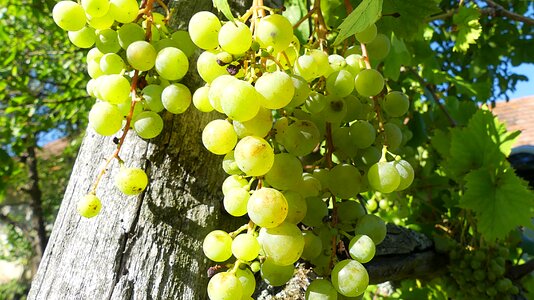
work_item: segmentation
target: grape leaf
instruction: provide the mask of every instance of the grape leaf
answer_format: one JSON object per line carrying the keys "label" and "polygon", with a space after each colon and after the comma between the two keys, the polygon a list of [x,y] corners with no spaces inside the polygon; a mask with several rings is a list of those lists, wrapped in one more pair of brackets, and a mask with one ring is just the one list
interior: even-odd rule
{"label": "grape leaf", "polygon": [[453,22],[456,26],[458,31],[455,42],[455,46],[453,47],[453,51],[458,52],[466,52],[469,48],[471,44],[475,44],[480,35],[482,31],[481,26],[479,22],[480,13],[478,9],[471,7],[461,6],[458,11],[458,13],[453,16]]}
{"label": "grape leaf", "polygon": [[233,21],[234,19],[229,5],[227,0],[213,0],[213,5],[218,11],[222,12],[225,17],[230,21]]}
{"label": "grape leaf", "polygon": [[496,176],[492,169],[482,168],[471,172],[465,177],[466,181],[466,193],[460,200],[460,207],[474,210],[477,220],[477,228],[486,240],[491,241],[505,238],[508,233],[518,226],[529,224],[531,219],[534,215],[532,209],[534,206],[534,194],[527,189],[526,183],[515,175],[512,169],[508,167],[501,171]]}
{"label": "grape leaf", "polygon": [[440,0],[412,0],[408,1],[396,0],[384,0],[382,15],[387,16],[380,19],[381,31],[391,32],[392,31],[400,38],[407,40],[412,40],[417,37],[423,35],[424,29],[427,25],[426,19],[432,15],[441,11],[439,7]]}
{"label": "grape leaf", "polygon": [[347,38],[354,34],[362,31],[372,24],[373,24],[380,18],[382,9],[382,4],[383,0],[363,0],[356,8],[355,10],[348,15],[338,28],[340,30],[338,35],[335,40],[334,45],[336,45],[340,43]]}
{"label": "grape leaf", "polygon": [[[296,24],[303,16],[307,14],[308,10],[305,0],[290,0],[286,2],[286,8],[283,14],[292,24]],[[294,30],[295,34],[301,42],[305,42],[310,35],[310,25],[306,22],[302,22],[299,27]]]}
{"label": "grape leaf", "polygon": [[386,57],[384,65],[384,70],[383,72],[385,76],[396,81],[399,79],[401,66],[411,66],[411,56],[403,40],[398,38],[394,33],[392,33],[391,40],[391,49],[390,54]]}

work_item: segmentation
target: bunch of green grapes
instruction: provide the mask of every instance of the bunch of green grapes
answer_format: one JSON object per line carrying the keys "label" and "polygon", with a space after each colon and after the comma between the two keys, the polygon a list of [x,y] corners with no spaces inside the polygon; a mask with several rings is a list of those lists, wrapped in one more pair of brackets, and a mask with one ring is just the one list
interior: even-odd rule
{"label": "bunch of green grapes", "polygon": [[[292,24],[283,16],[275,13],[248,19],[258,8],[253,8],[241,18],[223,23],[214,13],[205,11],[195,14],[190,21],[188,30],[194,44],[203,50],[196,63],[197,71],[206,84],[193,93],[193,105],[202,112],[218,111],[226,116],[206,124],[202,134],[202,143],[213,154],[224,156],[222,168],[229,175],[222,185],[224,209],[231,215],[237,217],[248,215],[250,222],[232,232],[216,230],[206,235],[203,245],[204,254],[213,261],[229,267],[210,279],[208,289],[210,300],[250,299],[255,287],[254,272],[260,272],[262,279],[273,286],[284,285],[293,275],[295,263],[302,259],[310,262],[321,279],[312,282],[306,291],[306,299],[351,299],[362,296],[370,281],[364,265],[373,258],[376,246],[386,238],[386,224],[382,219],[366,212],[361,194],[372,190],[386,194],[407,189],[413,181],[414,171],[410,164],[392,152],[403,144],[402,118],[409,110],[409,100],[403,92],[388,91],[381,73],[371,67],[362,54],[352,53],[344,56],[309,47],[301,47],[299,40],[294,36]],[[373,51],[378,59],[383,59],[388,52],[380,47],[388,43],[373,25],[356,37],[364,44],[379,40]]]}
{"label": "bunch of green grapes", "polygon": [[[151,12],[153,1],[148,1],[141,11],[137,0],[83,0],[79,3],[72,1],[60,1],[54,7],[52,14],[56,24],[68,32],[69,39],[76,46],[82,48],[91,48],[86,55],[87,70],[91,79],[87,84],[87,93],[97,100],[89,112],[89,126],[100,135],[111,136],[123,131],[119,144],[124,142],[125,133],[131,128],[143,139],[152,139],[159,135],[164,127],[160,113],[165,110],[174,114],[180,114],[186,111],[193,99],[189,88],[179,82],[185,75],[189,67],[189,58],[196,48],[186,31],[172,32],[166,25],[166,18],[159,13]],[[125,167],[120,159],[121,167],[115,178],[115,183],[119,190],[127,195],[135,195],[140,193],[146,188],[148,181],[147,175],[142,169]],[[83,216],[89,218],[97,215],[101,207],[100,201],[96,195],[96,184],[92,191],[78,202],[78,212]]]}

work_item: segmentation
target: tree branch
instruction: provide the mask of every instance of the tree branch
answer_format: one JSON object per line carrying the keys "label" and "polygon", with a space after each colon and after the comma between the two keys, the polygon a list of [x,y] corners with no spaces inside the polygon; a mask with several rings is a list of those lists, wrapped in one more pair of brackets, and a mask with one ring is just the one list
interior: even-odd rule
{"label": "tree branch", "polygon": [[534,270],[534,259],[532,259],[527,262],[523,264],[510,267],[507,271],[506,273],[506,277],[510,278],[512,280],[517,280],[530,273]]}
{"label": "tree branch", "polygon": [[512,12],[506,9],[502,6],[495,2],[491,0],[485,0],[486,3],[490,6],[494,8],[496,12],[513,20],[519,21],[525,23],[525,24],[534,25],[534,19],[529,18],[525,16]]}

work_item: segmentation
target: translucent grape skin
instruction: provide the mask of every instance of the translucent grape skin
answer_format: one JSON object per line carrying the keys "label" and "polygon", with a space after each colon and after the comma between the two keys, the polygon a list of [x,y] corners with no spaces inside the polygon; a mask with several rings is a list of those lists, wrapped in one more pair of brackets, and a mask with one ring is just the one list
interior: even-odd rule
{"label": "translucent grape skin", "polygon": [[89,113],[88,120],[89,118],[89,125],[99,134],[105,136],[109,136],[115,134],[122,126],[122,120],[123,118],[121,113],[117,107],[109,103],[105,102],[99,102],[94,104]]}
{"label": "translucent grape skin", "polygon": [[118,104],[126,102],[129,98],[130,92],[130,84],[128,80],[124,76],[117,74],[112,74],[110,75],[106,75],[105,80],[98,81],[98,91],[99,95],[103,100],[108,102],[112,104]]}
{"label": "translucent grape skin", "polygon": [[97,196],[93,194],[87,194],[77,202],[77,209],[78,213],[83,217],[88,218],[96,217],[94,216],[98,215],[101,209],[101,202]]}
{"label": "translucent grape skin", "polygon": [[96,33],[96,38],[95,43],[98,49],[103,53],[114,53],[118,52],[121,48],[119,43],[118,41],[118,37],[117,32],[113,30],[108,28],[109,29],[100,30],[97,35]]}
{"label": "translucent grape skin", "polygon": [[262,228],[260,231],[258,239],[259,239],[263,250],[266,256],[276,264],[281,266],[290,265],[296,262],[300,258],[305,244],[304,239],[300,230],[296,225],[286,222],[284,222],[276,227],[268,228]]}
{"label": "translucent grape skin", "polygon": [[387,228],[385,222],[379,217],[371,214],[367,214],[358,220],[355,229],[355,234],[367,235],[372,239],[375,245],[379,244],[385,239],[387,232]]}
{"label": "translucent grape skin", "polygon": [[398,91],[394,91],[389,93],[388,93],[384,99],[382,107],[387,114],[392,117],[400,117],[407,113],[409,106],[409,100],[407,96],[403,93]]}
{"label": "translucent grape skin", "polygon": [[199,88],[193,93],[192,98],[193,105],[200,111],[203,112],[210,112],[214,109],[209,101],[209,96],[208,98],[209,90],[210,89],[208,86],[204,86]]}
{"label": "translucent grape skin", "polygon": [[248,201],[250,197],[249,191],[243,188],[233,188],[226,193],[223,200],[223,204],[225,209],[230,215],[238,217],[247,214],[247,207]]}
{"label": "translucent grape skin", "polygon": [[249,217],[256,225],[266,228],[272,228],[282,224],[287,215],[288,205],[287,201],[281,192],[271,188],[267,188],[263,187],[253,193],[249,199],[247,206],[247,209]]}
{"label": "translucent grape skin", "polygon": [[349,253],[352,258],[361,263],[366,263],[370,261],[374,257],[376,249],[375,250],[375,245],[372,239],[366,235],[362,235],[358,234],[353,237],[350,241],[349,246]]}
{"label": "translucent grape skin", "polygon": [[209,281],[207,289],[208,293],[208,297],[212,300],[234,300],[242,298],[242,286],[240,281],[233,273],[229,272],[221,272],[213,276]]}
{"label": "translucent grape skin", "polygon": [[190,91],[188,87],[182,84],[178,83],[174,83],[164,88],[162,92],[161,97],[162,103],[166,110],[174,114],[180,114],[185,112],[190,105],[192,96]]}
{"label": "translucent grape skin", "polygon": [[234,238],[231,248],[233,254],[237,259],[245,261],[251,261],[255,259],[259,255],[260,249],[260,245],[257,239],[254,235],[250,234],[240,234]]}
{"label": "translucent grape skin", "polygon": [[210,12],[205,11],[201,11],[192,16],[189,22],[188,30],[192,41],[196,45],[200,48],[205,50],[214,49],[219,46],[218,39],[218,34],[221,28],[221,24],[217,16]]}
{"label": "translucent grape skin", "polygon": [[233,243],[231,236],[227,232],[220,230],[214,230],[207,235],[204,239],[203,244],[203,251],[206,257],[216,262],[222,262],[228,260],[232,256],[232,252],[231,248]]}
{"label": "translucent grape skin", "polygon": [[187,72],[189,68],[189,64],[188,59],[184,52],[177,48],[172,47],[168,47],[159,51],[156,57],[155,62],[155,68],[159,75],[163,78],[167,80],[178,80],[183,78]]}
{"label": "translucent grape skin", "polygon": [[287,18],[281,15],[277,14],[273,14],[268,16],[261,19],[257,26],[255,33],[256,40],[258,41],[263,48],[272,47],[275,54],[286,49],[290,44],[293,38],[293,29],[292,25]]}
{"label": "translucent grape skin", "polygon": [[96,39],[95,31],[93,28],[89,27],[85,27],[78,31],[69,31],[68,34],[69,40],[76,46],[80,48],[88,48],[92,47],[95,43]]}
{"label": "translucent grape skin", "polygon": [[295,89],[291,77],[282,71],[278,71],[271,73],[264,73],[257,81],[254,88],[263,96],[262,101],[262,106],[269,109],[279,109],[284,107],[290,103],[294,95]]}
{"label": "translucent grape skin", "polygon": [[237,142],[237,136],[231,124],[225,120],[218,119],[220,120],[214,120],[207,124],[202,133],[202,141],[204,146],[211,152],[219,155],[223,155],[229,152],[233,149]]}
{"label": "translucent grape skin", "polygon": [[364,293],[369,283],[369,276],[364,266],[360,263],[354,260],[347,259],[339,262],[333,268],[331,276],[333,286],[342,295],[350,297],[355,297]]}
{"label": "translucent grape skin", "polygon": [[54,21],[58,26],[64,30],[69,31],[76,31],[81,30],[84,26],[86,22],[86,16],[83,7],[79,4],[73,1],[61,1],[55,4],[53,9],[52,14]]}
{"label": "translucent grape skin", "polygon": [[358,73],[355,78],[355,87],[358,93],[363,96],[367,97],[376,96],[381,92],[384,87],[384,79],[382,75],[378,71],[374,69],[365,69]]}
{"label": "translucent grape skin", "polygon": [[253,136],[247,136],[240,140],[236,145],[234,153],[235,160],[238,166],[243,172],[249,176],[261,176],[266,174],[271,168],[274,162],[274,152],[270,145],[264,139]]}
{"label": "translucent grape skin", "polygon": [[138,70],[143,71],[148,71],[154,67],[157,54],[155,48],[149,43],[145,41],[135,41],[130,44],[127,49],[126,54],[128,62],[132,67]]}
{"label": "translucent grape skin", "polygon": [[305,299],[308,300],[337,300],[337,291],[329,280],[325,279],[317,279],[312,281],[306,290]]}
{"label": "translucent grape skin", "polygon": [[247,51],[250,47],[252,43],[252,33],[249,28],[243,23],[236,20],[225,23],[220,29],[218,36],[218,41],[222,49],[227,52],[236,55],[241,54]]}
{"label": "translucent grape skin", "polygon": [[242,287],[243,297],[250,296],[254,293],[256,285],[256,280],[253,273],[252,272],[249,268],[243,268],[245,269],[238,268],[235,273],[236,277],[240,280]]}
{"label": "translucent grape skin", "polygon": [[387,162],[378,162],[370,167],[367,174],[368,180],[371,187],[376,190],[382,193],[390,193],[396,190],[400,183],[400,176],[398,172],[395,167],[391,164]]}
{"label": "translucent grape skin", "polygon": [[414,171],[412,167],[408,161],[404,160],[403,160],[392,162],[398,172],[400,176],[400,181],[399,185],[396,190],[401,191],[409,187],[412,183],[414,179]]}
{"label": "translucent grape skin", "polygon": [[226,115],[232,119],[241,122],[250,120],[256,116],[260,109],[260,105],[258,100],[261,96],[250,83],[240,80],[233,80],[228,82],[228,86],[225,87],[220,99],[221,108]]}
{"label": "translucent grape skin", "polygon": [[139,194],[144,191],[148,183],[148,178],[144,170],[137,168],[130,168],[122,167],[119,171],[115,178],[115,185],[120,191],[126,195],[135,195]]}
{"label": "translucent grape skin", "polygon": [[163,128],[163,121],[161,117],[157,113],[150,111],[145,111],[138,114],[133,120],[133,127],[135,131],[141,138],[146,139],[150,139],[155,137],[159,135]]}
{"label": "translucent grape skin", "polygon": [[292,277],[294,273],[294,265],[281,266],[277,265],[271,260],[267,258],[261,265],[261,276],[266,282],[272,286],[279,286],[283,285],[289,281]]}

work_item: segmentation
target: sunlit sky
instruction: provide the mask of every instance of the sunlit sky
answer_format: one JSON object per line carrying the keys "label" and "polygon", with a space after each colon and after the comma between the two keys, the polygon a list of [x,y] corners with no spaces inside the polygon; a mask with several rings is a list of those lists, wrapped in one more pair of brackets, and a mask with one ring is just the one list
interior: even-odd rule
{"label": "sunlit sky", "polygon": [[532,95],[534,95],[534,64],[523,64],[513,69],[516,73],[524,75],[529,78],[529,81],[523,81],[518,83],[516,87],[516,91],[509,93],[510,99],[514,99]]}

